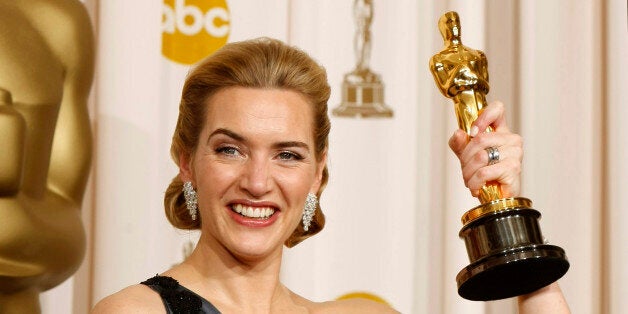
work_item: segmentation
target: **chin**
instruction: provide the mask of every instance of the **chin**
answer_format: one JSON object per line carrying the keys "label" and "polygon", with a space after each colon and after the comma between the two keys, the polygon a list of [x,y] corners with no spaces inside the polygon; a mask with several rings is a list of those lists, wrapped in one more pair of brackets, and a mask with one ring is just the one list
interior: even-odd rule
{"label": "chin", "polygon": [[274,252],[277,252],[274,250],[233,250],[231,253],[237,260],[246,263],[256,263],[261,262],[266,260],[270,260],[270,256],[275,256]]}
{"label": "chin", "polygon": [[270,240],[266,237],[242,237],[238,240],[238,244],[234,245],[231,250],[232,254],[240,259],[250,261],[257,260],[275,255],[282,250],[284,241],[278,240]]}

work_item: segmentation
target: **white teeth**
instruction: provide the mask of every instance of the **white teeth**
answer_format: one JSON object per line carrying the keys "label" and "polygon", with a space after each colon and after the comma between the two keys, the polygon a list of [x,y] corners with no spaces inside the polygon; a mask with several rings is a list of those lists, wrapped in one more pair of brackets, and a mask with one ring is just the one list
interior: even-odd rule
{"label": "white teeth", "polygon": [[274,209],[267,207],[255,207],[245,206],[241,204],[236,204],[231,207],[234,211],[246,217],[255,218],[267,218],[274,214]]}

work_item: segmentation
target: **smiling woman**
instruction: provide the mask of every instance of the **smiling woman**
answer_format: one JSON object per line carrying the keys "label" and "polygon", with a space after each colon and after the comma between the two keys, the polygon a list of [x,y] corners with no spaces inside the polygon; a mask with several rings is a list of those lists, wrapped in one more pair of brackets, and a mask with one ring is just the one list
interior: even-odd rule
{"label": "smiling woman", "polygon": [[[179,117],[173,138],[171,153],[175,163],[180,166],[181,157],[191,156],[196,149],[205,149],[216,132],[242,144],[246,134],[241,134],[224,122],[202,138],[202,132],[207,130],[209,118],[216,120],[217,116],[208,114],[209,111],[238,120],[236,109],[247,110],[230,101],[250,101],[249,106],[257,112],[246,112],[250,115],[259,114],[268,119],[263,124],[268,126],[270,130],[278,128],[277,119],[272,119],[271,114],[284,114],[268,99],[261,97],[254,99],[240,99],[244,97],[254,97],[267,95],[290,98],[278,104],[287,109],[298,105],[291,114],[299,117],[310,134],[299,142],[304,144],[306,139],[310,144],[309,154],[318,161],[323,160],[327,149],[330,124],[327,112],[327,103],[330,93],[325,70],[302,51],[289,47],[278,41],[264,38],[254,41],[229,44],[197,66],[187,79],[183,89]],[[183,198],[181,176],[176,176],[166,192],[165,200],[167,217],[175,227],[183,229],[200,229],[202,218],[198,222],[191,219]],[[299,226],[285,244],[290,247],[323,229],[325,220],[321,210],[317,207],[312,224],[307,233]],[[319,197],[328,179],[327,167],[323,164],[320,186],[314,193]],[[285,145],[292,140],[288,138],[279,141],[273,145]],[[246,128],[253,132],[253,124]],[[276,92],[263,93],[272,90]],[[230,146],[235,151],[236,146]],[[203,140],[203,146],[199,144]],[[234,93],[225,92],[230,90]]]}
{"label": "smiling woman", "polygon": [[325,161],[325,152],[317,154],[314,149],[315,145],[311,120],[312,116],[309,102],[297,92],[283,89],[265,89],[245,87],[227,87],[208,98],[204,125],[197,142],[197,147],[190,153],[179,154],[182,181],[190,181],[197,190],[202,234],[199,246],[208,242],[203,238],[210,237],[230,250],[236,258],[246,260],[270,254],[274,250],[279,250],[296,229],[301,219],[307,194],[319,192]]}
{"label": "smiling woman", "polygon": [[178,118],[170,152],[180,171],[167,189],[164,202],[168,220],[179,229],[201,229],[201,236],[196,248],[184,262],[138,285],[129,287],[103,300],[95,307],[94,312],[163,312],[164,306],[167,312],[215,313],[224,312],[250,313],[255,312],[337,312],[378,313],[395,312],[390,307],[368,300],[348,300],[318,303],[310,301],[290,291],[278,280],[284,245],[291,247],[322,230],[325,222],[318,200],[328,180],[326,163],[330,125],[327,108],[330,91],[325,70],[305,53],[276,40],[262,38],[253,40],[228,44],[198,65],[189,75],[183,88]]}

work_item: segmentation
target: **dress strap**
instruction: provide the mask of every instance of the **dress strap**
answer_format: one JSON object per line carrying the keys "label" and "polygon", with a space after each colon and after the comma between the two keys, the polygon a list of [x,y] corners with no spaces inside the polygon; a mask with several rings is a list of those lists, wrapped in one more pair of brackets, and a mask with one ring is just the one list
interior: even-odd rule
{"label": "dress strap", "polygon": [[208,301],[192,291],[180,285],[174,278],[157,275],[141,283],[149,287],[159,293],[168,314],[220,314],[220,312]]}

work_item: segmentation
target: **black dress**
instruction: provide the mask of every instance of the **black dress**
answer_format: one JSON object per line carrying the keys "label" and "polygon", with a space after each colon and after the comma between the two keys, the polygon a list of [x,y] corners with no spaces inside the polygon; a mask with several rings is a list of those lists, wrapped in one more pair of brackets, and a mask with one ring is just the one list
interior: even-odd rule
{"label": "black dress", "polygon": [[220,312],[208,301],[192,291],[180,285],[177,280],[170,277],[157,275],[141,283],[158,292],[161,297],[168,314],[220,314]]}

